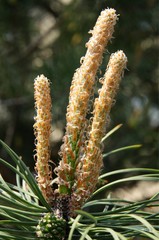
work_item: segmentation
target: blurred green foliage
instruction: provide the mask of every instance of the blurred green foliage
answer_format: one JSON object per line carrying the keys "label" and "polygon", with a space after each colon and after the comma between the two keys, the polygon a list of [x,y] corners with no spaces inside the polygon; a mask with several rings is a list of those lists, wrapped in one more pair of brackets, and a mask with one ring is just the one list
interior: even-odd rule
{"label": "blurred green foliage", "polygon": [[[104,73],[108,58],[112,52],[122,49],[126,54],[128,58],[128,66],[117,97],[117,101],[111,112],[111,121],[109,130],[121,122],[124,126],[117,132],[106,142],[105,151],[109,151],[116,148],[128,145],[139,143],[144,146],[139,150],[132,150],[110,156],[105,161],[105,166],[107,171],[123,167],[129,167],[134,166],[139,167],[159,167],[158,150],[157,141],[159,125],[158,94],[157,78],[159,74],[158,65],[158,57],[159,47],[157,27],[159,5],[157,5],[157,0],[123,0],[121,1],[115,0],[1,0],[0,9],[0,138],[8,144],[33,168],[34,162],[33,158],[34,138],[32,129],[34,112],[33,91],[33,81],[36,76],[42,73],[48,77],[52,82],[53,116],[53,130],[60,129],[64,132],[66,107],[68,102],[69,90],[72,77],[75,70],[80,64],[80,58],[86,53],[85,44],[89,38],[88,31],[93,28],[95,22],[101,10],[108,7],[114,7],[119,15],[119,20],[115,29],[114,37],[106,50],[99,76]],[[52,158],[57,161],[58,157],[58,152],[61,141],[60,139],[52,144]]]}

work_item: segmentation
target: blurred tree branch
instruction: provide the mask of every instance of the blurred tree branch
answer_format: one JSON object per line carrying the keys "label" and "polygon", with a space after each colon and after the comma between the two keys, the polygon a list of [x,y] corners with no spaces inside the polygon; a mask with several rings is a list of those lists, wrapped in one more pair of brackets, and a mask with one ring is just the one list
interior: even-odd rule
{"label": "blurred tree branch", "polygon": [[54,17],[57,19],[59,17],[60,13],[61,10],[60,10],[62,6],[62,2],[61,4],[58,0],[54,1],[50,1],[42,0],[41,1],[37,0],[35,1],[38,6],[39,4],[39,8],[40,6],[42,10],[45,10],[49,13]]}
{"label": "blurred tree branch", "polygon": [[23,52],[22,50],[20,57],[17,58],[19,59],[14,60],[16,61],[12,63],[15,64],[17,64],[26,59],[36,51],[39,47],[39,46],[46,37],[48,37],[48,35],[52,34],[53,30],[56,28],[56,24],[53,25],[47,29],[48,30],[37,38],[37,39],[30,43],[30,45],[25,49],[24,50]]}

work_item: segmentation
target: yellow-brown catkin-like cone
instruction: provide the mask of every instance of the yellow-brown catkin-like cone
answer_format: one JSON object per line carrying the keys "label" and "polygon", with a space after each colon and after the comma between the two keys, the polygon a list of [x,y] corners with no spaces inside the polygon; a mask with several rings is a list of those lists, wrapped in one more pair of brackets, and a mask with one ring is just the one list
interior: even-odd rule
{"label": "yellow-brown catkin-like cone", "polygon": [[102,87],[99,91],[99,97],[95,99],[93,116],[93,120],[89,137],[88,145],[87,145],[85,154],[83,157],[76,170],[76,176],[74,188],[74,194],[73,192],[70,205],[72,208],[72,213],[74,209],[79,209],[83,204],[92,194],[96,186],[102,165],[101,141],[105,133],[105,128],[107,125],[108,118],[109,116],[110,110],[114,101],[114,97],[115,97],[124,68],[126,67],[127,59],[123,51],[118,51],[111,55],[106,72],[103,79],[103,83]]}
{"label": "yellow-brown catkin-like cone", "polygon": [[48,79],[42,75],[40,75],[35,79],[34,84],[34,89],[35,107],[37,114],[35,118],[34,131],[36,139],[36,152],[35,156],[36,162],[36,166],[35,168],[37,172],[37,181],[40,188],[46,200],[50,203],[52,198],[52,194],[53,194],[51,186],[52,177],[51,170],[49,165],[50,157],[50,141],[49,141],[51,130],[51,104],[50,87],[50,83]]}
{"label": "yellow-brown catkin-like cone", "polygon": [[58,181],[59,189],[60,193],[71,193],[71,189],[74,182],[75,169],[79,160],[83,143],[83,134],[85,129],[86,119],[86,115],[88,110],[88,106],[89,100],[91,95],[95,80],[96,73],[102,60],[102,56],[106,46],[108,42],[111,38],[114,30],[114,26],[117,20],[117,16],[114,9],[107,9],[102,12],[98,19],[94,28],[91,32],[92,36],[86,45],[87,49],[86,55],[82,59],[82,63],[79,69],[77,69],[74,75],[70,91],[69,105],[68,105],[66,118],[67,122],[66,129],[66,133],[64,139],[64,143],[61,149],[61,160],[58,168],[56,168],[56,172],[58,176]]}

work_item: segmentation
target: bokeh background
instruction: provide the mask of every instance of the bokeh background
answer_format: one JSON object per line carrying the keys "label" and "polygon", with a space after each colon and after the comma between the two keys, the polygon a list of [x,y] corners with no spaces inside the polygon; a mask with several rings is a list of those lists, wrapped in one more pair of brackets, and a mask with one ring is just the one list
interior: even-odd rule
{"label": "bokeh background", "polygon": [[[128,64],[124,79],[121,84],[116,103],[111,112],[111,122],[108,131],[120,123],[124,125],[105,142],[105,152],[128,145],[137,144],[142,144],[141,149],[134,149],[125,151],[108,156],[104,161],[105,171],[129,167],[146,167],[159,168],[158,147],[159,113],[158,102],[158,79],[159,75],[158,60],[159,45],[157,27],[158,27],[159,7],[156,0],[121,0],[123,1],[115,0],[1,0],[0,7],[0,138],[4,141],[20,155],[33,172],[34,168],[34,161],[33,157],[34,143],[33,125],[35,112],[34,109],[33,86],[34,80],[36,76],[42,73],[51,80],[53,123],[52,121],[51,150],[52,159],[56,164],[59,158],[58,153],[61,144],[65,126],[65,114],[68,101],[69,90],[74,70],[80,66],[80,58],[84,55],[86,50],[85,45],[90,36],[88,32],[94,25],[100,11],[108,7],[114,7],[119,15],[119,20],[115,28],[114,37],[107,47],[101,68],[98,75],[103,74],[110,54],[118,50],[123,49],[128,58]],[[9,181],[13,181],[12,176],[4,167],[0,166],[2,175]],[[1,157],[7,159],[4,150],[0,147],[0,153]]]}

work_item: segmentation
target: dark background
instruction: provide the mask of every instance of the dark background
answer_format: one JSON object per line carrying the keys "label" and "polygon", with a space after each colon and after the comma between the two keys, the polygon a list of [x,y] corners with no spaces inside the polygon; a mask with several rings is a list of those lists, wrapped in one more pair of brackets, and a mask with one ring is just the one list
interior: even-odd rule
{"label": "dark background", "polygon": [[[105,152],[128,145],[137,144],[142,144],[142,148],[129,150],[111,155],[104,160],[105,171],[129,167],[145,167],[158,168],[159,166],[157,139],[159,126],[158,91],[157,79],[159,75],[158,60],[158,55],[159,47],[157,25],[159,5],[157,5],[157,0],[121,0],[123,1],[115,0],[64,0],[1,0],[0,7],[0,138],[13,148],[16,153],[21,156],[32,171],[34,167],[33,153],[34,147],[34,137],[33,132],[34,114],[33,83],[36,76],[42,73],[52,81],[51,88],[52,93],[53,117],[53,133],[51,137],[52,155],[52,160],[57,163],[58,159],[58,152],[61,144],[61,140],[65,126],[65,114],[68,101],[69,90],[72,77],[75,70],[80,64],[80,58],[86,53],[85,44],[88,40],[90,36],[87,32],[93,27],[98,16],[102,10],[108,7],[114,7],[120,16],[114,33],[112,41],[108,46],[101,68],[103,74],[110,53],[123,49],[128,58],[128,65],[117,96],[117,101],[111,112],[111,121],[108,131],[120,123],[124,125],[105,142]],[[1,166],[1,172],[7,180],[12,181],[12,176],[5,168]],[[0,153],[1,157],[7,159],[4,150],[0,147]]]}

